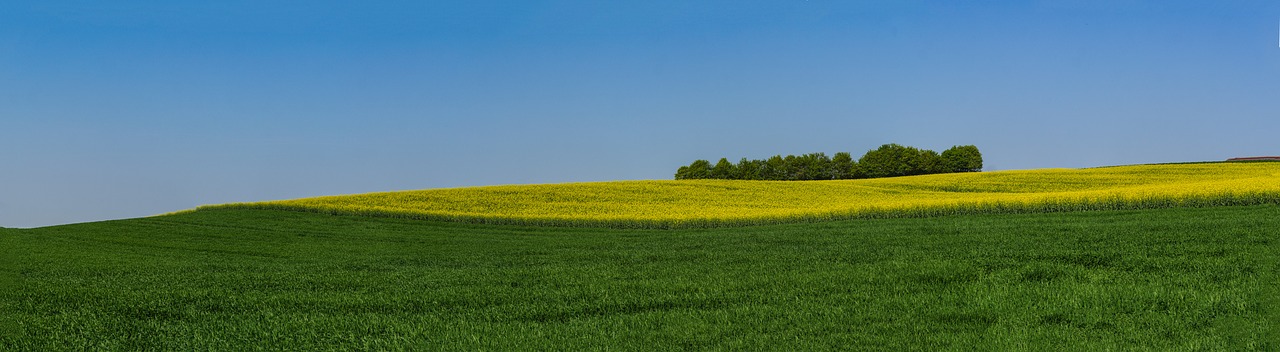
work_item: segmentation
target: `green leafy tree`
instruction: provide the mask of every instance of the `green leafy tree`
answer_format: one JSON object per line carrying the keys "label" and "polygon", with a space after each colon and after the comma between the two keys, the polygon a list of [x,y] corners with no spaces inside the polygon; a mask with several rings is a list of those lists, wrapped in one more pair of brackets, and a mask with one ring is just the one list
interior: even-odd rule
{"label": "green leafy tree", "polygon": [[765,162],[765,169],[762,173],[763,179],[768,180],[785,180],[787,175],[787,165],[785,160],[779,155],[774,155]]}
{"label": "green leafy tree", "polygon": [[950,172],[946,164],[939,154],[932,150],[919,150],[917,161],[920,174],[933,174],[946,173]]}
{"label": "green leafy tree", "polygon": [[865,177],[872,178],[903,176],[912,174],[914,168],[913,164],[919,153],[913,148],[905,147],[897,144],[885,144],[876,149],[868,151],[857,162],[859,173]]}
{"label": "green leafy tree", "polygon": [[717,179],[723,179],[727,180],[736,178],[736,167],[725,158],[721,158],[710,170],[710,178]]}
{"label": "green leafy tree", "polygon": [[780,179],[781,180],[796,180],[800,175],[802,166],[795,155],[788,155],[783,158],[785,171]]}
{"label": "green leafy tree", "polygon": [[762,170],[763,162],[759,160],[749,160],[746,158],[742,158],[737,165],[737,170],[739,175],[738,179],[747,180],[759,180],[761,176],[760,174]]}
{"label": "green leafy tree", "polygon": [[906,173],[900,176],[918,175],[925,174],[923,155],[924,155],[923,151],[915,147],[905,146],[905,150],[898,156],[906,166]]}
{"label": "green leafy tree", "polygon": [[955,146],[946,150],[941,154],[941,158],[948,172],[977,172],[982,170],[983,166],[983,161],[981,153],[975,145],[965,145],[963,146]]}
{"label": "green leafy tree", "polygon": [[757,160],[742,158],[736,163],[730,163],[727,158],[722,158],[713,165],[705,160],[698,160],[687,166],[680,167],[675,174],[675,179],[707,179],[772,180],[821,180],[888,177],[956,172],[973,172],[982,170],[982,158],[975,145],[955,146],[940,154],[931,150],[893,144],[885,144],[876,149],[870,150],[855,162],[850,153],[840,152],[831,157],[822,152],[797,155],[775,155],[765,160]]}
{"label": "green leafy tree", "polygon": [[711,165],[709,161],[700,159],[695,161],[685,168],[686,170],[684,179],[707,179],[711,177]]}
{"label": "green leafy tree", "polygon": [[854,170],[854,162],[849,152],[837,152],[831,159],[830,170],[829,172],[833,179],[848,179],[853,178]]}
{"label": "green leafy tree", "polygon": [[690,166],[680,166],[674,176],[675,179],[678,180],[690,179],[689,174]]}
{"label": "green leafy tree", "polygon": [[802,166],[799,179],[802,180],[827,180],[832,178],[830,170],[831,160],[825,153],[810,153],[798,157]]}

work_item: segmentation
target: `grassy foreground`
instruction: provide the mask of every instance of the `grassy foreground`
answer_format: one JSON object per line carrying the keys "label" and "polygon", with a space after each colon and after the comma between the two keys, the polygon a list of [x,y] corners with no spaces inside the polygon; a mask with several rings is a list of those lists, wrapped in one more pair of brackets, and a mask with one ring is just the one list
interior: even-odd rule
{"label": "grassy foreground", "polygon": [[393,192],[208,206],[201,209],[220,208],[268,209],[497,224],[631,228],[692,228],[825,221],[860,218],[917,217],[962,214],[1019,213],[1271,204],[1280,204],[1280,162],[1208,163],[1145,165],[1081,169],[1050,169],[933,175],[878,179],[827,181],[732,181],[720,180],[632,181],[480,187]]}
{"label": "grassy foreground", "polygon": [[30,229],[0,229],[0,277],[8,282],[0,294],[0,350],[312,350],[622,349],[626,350],[715,349],[1062,350],[1274,350],[1280,348],[1276,275],[1280,267],[1280,206],[957,216],[916,219],[859,220],[737,228],[658,231],[490,226],[259,210],[213,210],[158,217]]}

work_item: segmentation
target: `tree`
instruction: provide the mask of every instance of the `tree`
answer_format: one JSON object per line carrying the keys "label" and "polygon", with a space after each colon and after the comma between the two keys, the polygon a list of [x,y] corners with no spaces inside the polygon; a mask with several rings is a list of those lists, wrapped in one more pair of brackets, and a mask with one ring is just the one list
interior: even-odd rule
{"label": "tree", "polygon": [[917,148],[908,146],[904,146],[900,154],[897,156],[905,166],[905,173],[898,176],[920,175],[925,174],[924,159],[925,155],[923,151]]}
{"label": "tree", "polygon": [[833,179],[848,179],[853,178],[854,170],[854,162],[849,152],[838,152],[832,157],[829,172],[832,176]]}
{"label": "tree", "polygon": [[921,149],[893,144],[886,144],[874,150],[869,151],[859,160],[855,169],[855,177],[863,177],[870,178],[933,174],[951,172],[952,168],[946,158],[934,151],[926,149]]}
{"label": "tree", "polygon": [[788,161],[788,177],[784,180],[804,180],[808,179],[809,166],[812,160],[806,155],[794,156],[796,155],[789,155],[783,159]]}
{"label": "tree", "polygon": [[782,159],[784,163],[783,172],[779,180],[797,180],[801,173],[801,165],[796,156],[794,155],[788,155]]}
{"label": "tree", "polygon": [[774,155],[768,159],[765,163],[764,171],[762,173],[762,179],[767,180],[785,180],[787,175],[787,166],[785,160],[779,155]]}
{"label": "tree", "polygon": [[941,154],[941,158],[948,172],[977,172],[982,170],[983,166],[983,160],[980,152],[976,146],[972,145],[966,145],[964,146],[955,146],[946,150]]}
{"label": "tree", "polygon": [[717,179],[736,179],[736,167],[725,158],[721,158],[710,170],[710,178]]}
{"label": "tree", "polygon": [[938,153],[932,150],[920,150],[918,156],[919,168],[920,174],[935,174],[951,172],[944,161]]}
{"label": "tree", "polygon": [[823,153],[809,153],[801,156],[797,158],[800,164],[800,171],[799,180],[823,180],[832,179],[830,171],[831,159]]}
{"label": "tree", "polygon": [[679,170],[677,174],[677,179],[705,179],[710,178],[711,165],[709,161],[705,160],[696,160],[688,166],[680,168],[684,170],[684,178],[679,178]]}
{"label": "tree", "polygon": [[913,167],[911,164],[917,157],[918,152],[911,150],[906,147],[896,144],[885,144],[876,149],[868,151],[859,159],[857,164],[859,174],[867,178],[873,178],[903,176],[911,174]]}
{"label": "tree", "polygon": [[749,160],[746,158],[742,158],[737,165],[738,176],[739,175],[738,179],[747,180],[758,180],[762,178],[760,174],[762,170],[763,162],[759,160]]}
{"label": "tree", "polygon": [[940,154],[931,150],[893,144],[885,144],[876,149],[870,150],[855,162],[850,153],[840,152],[831,157],[822,152],[797,155],[775,155],[765,160],[757,160],[742,158],[736,163],[729,162],[727,158],[722,158],[713,165],[708,160],[698,160],[687,166],[680,166],[675,175],[675,179],[706,179],[765,180],[822,180],[889,177],[957,172],[973,172],[982,170],[982,158],[975,145],[954,146]]}

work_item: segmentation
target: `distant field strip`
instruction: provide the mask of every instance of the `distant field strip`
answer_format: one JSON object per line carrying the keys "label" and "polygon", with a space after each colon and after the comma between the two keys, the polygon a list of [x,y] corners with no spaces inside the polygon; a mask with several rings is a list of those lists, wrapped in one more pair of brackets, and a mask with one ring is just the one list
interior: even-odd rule
{"label": "distant field strip", "polygon": [[1266,204],[1280,204],[1280,162],[1141,165],[1083,169],[1050,169],[949,174],[877,179],[825,181],[740,181],[716,180],[636,181],[494,186],[376,193],[204,206],[196,210],[227,208],[271,209],[341,214],[500,224],[634,228],[678,228],[734,226],[863,218],[917,217],[956,214],[1046,212],[1085,210],[1131,209]]}

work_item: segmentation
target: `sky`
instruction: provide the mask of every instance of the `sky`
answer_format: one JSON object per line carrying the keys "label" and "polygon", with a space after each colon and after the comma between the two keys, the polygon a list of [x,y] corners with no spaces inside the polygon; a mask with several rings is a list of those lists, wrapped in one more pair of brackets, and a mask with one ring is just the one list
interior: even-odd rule
{"label": "sky", "polygon": [[147,216],[212,204],[384,191],[489,185],[671,178],[677,168],[694,160],[848,151],[856,156],[887,142],[939,150],[955,145],[978,145],[988,170],[1076,167],[1209,160],[1280,153],[1280,1],[783,1],[170,1],[17,1],[0,2],[0,227],[28,227]]}

